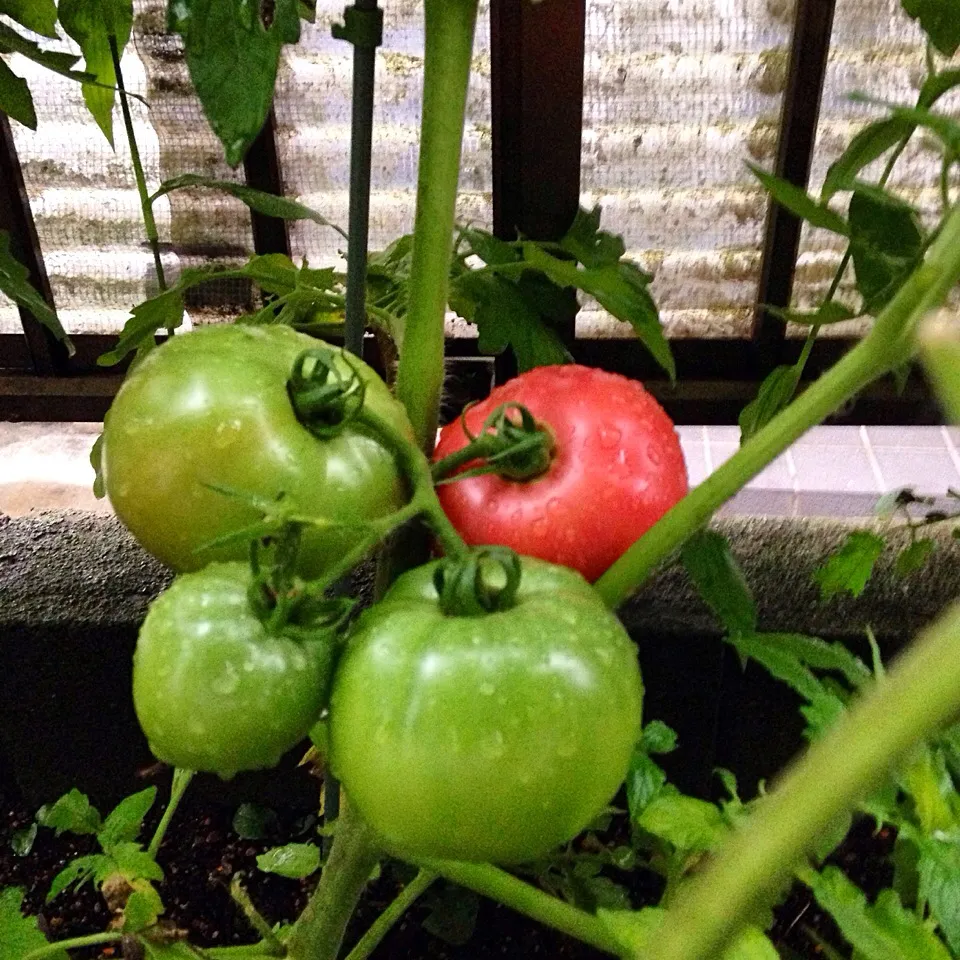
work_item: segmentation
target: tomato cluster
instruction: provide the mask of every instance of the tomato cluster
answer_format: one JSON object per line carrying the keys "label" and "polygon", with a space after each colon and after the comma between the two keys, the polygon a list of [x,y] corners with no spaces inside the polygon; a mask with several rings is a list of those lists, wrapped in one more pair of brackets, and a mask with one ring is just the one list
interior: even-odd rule
{"label": "tomato cluster", "polygon": [[[346,558],[367,548],[370,528],[425,497],[408,465],[419,456],[433,498],[428,466],[413,446],[404,412],[370,368],[325,346],[325,373],[311,403],[350,381],[366,413],[332,422],[307,424],[293,385],[316,341],[286,328],[230,325],[182,334],[149,354],[131,373],[106,418],[102,458],[105,487],[118,514],[147,549],[182,574],[150,607],[134,656],[134,703],[155,756],[177,766],[222,774],[273,766],[329,710],[330,763],[357,809],[393,853],[513,863],[538,857],[581,831],[617,792],[639,733],[642,687],[634,645],[589,583],[686,491],[686,476],[672,424],[641,386],[581,367],[540,369],[507,384],[443,432],[438,459],[462,448],[496,406],[508,401],[524,405],[523,419],[548,437],[549,454],[536,476],[477,474],[470,463],[437,489],[447,516],[468,544],[502,544],[515,550],[470,548],[405,573],[343,636],[293,623],[289,610],[316,586],[320,600]],[[252,537],[263,537],[262,515],[279,502],[297,522],[299,551],[266,572],[244,560]]]}

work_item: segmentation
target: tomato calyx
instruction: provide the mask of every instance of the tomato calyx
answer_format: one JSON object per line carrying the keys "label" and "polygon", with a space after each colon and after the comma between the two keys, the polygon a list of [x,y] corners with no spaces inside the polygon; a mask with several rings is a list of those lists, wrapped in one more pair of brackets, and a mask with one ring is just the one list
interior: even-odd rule
{"label": "tomato calyx", "polygon": [[439,599],[440,610],[447,616],[481,616],[510,609],[514,605],[522,576],[520,559],[516,553],[506,547],[484,547],[469,552],[460,557],[444,560],[435,570],[433,580]]}
{"label": "tomato calyx", "polygon": [[[287,389],[298,420],[318,439],[329,439],[338,435],[348,423],[357,417],[363,408],[366,386],[364,381],[347,357],[338,357],[331,351],[319,347],[302,352],[295,361],[287,385]],[[350,372],[344,373],[341,363],[347,364]]]}
{"label": "tomato calyx", "polygon": [[[472,434],[465,421],[466,408],[461,416],[462,427],[470,442],[460,449],[435,463],[433,467],[434,480],[439,485],[491,473],[516,481],[529,480],[541,475],[549,468],[553,456],[554,438],[548,427],[537,421],[526,407],[519,403],[507,402],[494,409],[484,422],[478,434]],[[473,461],[481,462],[460,472],[460,467]]]}

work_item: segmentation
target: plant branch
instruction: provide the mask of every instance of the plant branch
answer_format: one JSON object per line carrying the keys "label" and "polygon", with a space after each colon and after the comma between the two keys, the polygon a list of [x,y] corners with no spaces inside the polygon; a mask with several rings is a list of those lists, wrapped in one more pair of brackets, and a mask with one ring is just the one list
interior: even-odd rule
{"label": "plant branch", "polygon": [[406,407],[419,445],[429,453],[434,443],[443,378],[444,321],[449,289],[449,266],[452,252],[456,199],[460,168],[462,139],[478,0],[425,0],[425,49],[422,124],[416,214],[409,292],[410,308],[406,320],[397,379],[397,395]]}
{"label": "plant branch", "polygon": [[426,891],[436,878],[436,874],[422,868],[413,879],[378,917],[360,940],[347,956],[345,960],[366,960],[377,947],[389,931],[416,900]]}
{"label": "plant branch", "polygon": [[231,897],[238,906],[252,927],[262,938],[262,942],[257,947],[262,953],[273,956],[283,957],[287,950],[278,938],[270,925],[259,912],[242,884],[242,874],[236,874],[233,878],[229,887]]}
{"label": "plant branch", "polygon": [[194,775],[194,771],[175,768],[171,788],[171,795],[169,801],[148,848],[148,853],[155,858],[163,841],[166,832],[181,800]]}
{"label": "plant branch", "polygon": [[322,870],[320,883],[303,912],[294,924],[286,941],[287,955],[292,960],[337,960],[346,927],[373,869],[380,859],[381,851],[373,832],[344,797],[330,856]]}
{"label": "plant branch", "polygon": [[960,313],[954,310],[942,310],[925,320],[920,331],[921,355],[927,372],[945,412],[954,423],[960,423]]}
{"label": "plant branch", "polygon": [[538,889],[493,865],[440,860],[419,860],[418,865],[423,869],[428,869],[451,881],[507,906],[552,928],[569,935],[610,954],[620,955],[624,948],[602,920]]}
{"label": "plant branch", "polygon": [[798,862],[831,824],[882,784],[916,744],[933,736],[960,715],[960,604],[955,604],[944,616],[928,628],[867,695],[853,705],[828,735],[814,744],[804,758],[787,773],[779,787],[767,795],[748,822],[731,836],[702,874],[693,879],[667,912],[656,947],[655,960],[704,960],[721,956],[723,947],[796,870]]}
{"label": "plant branch", "polygon": [[124,124],[132,161],[140,202],[146,235],[152,252],[157,279],[161,292],[166,291],[167,287],[159,247],[159,236],[153,212],[152,201],[147,186],[128,102],[128,98],[121,69],[121,60],[115,36],[110,35],[109,40]]}
{"label": "plant branch", "polygon": [[118,932],[95,934],[54,942],[25,954],[18,960],[40,960],[45,957],[57,954],[67,950],[118,942],[122,939],[123,934]]}
{"label": "plant branch", "polygon": [[677,504],[603,574],[595,586],[610,607],[620,606],[646,579],[654,569],[708,521],[716,510],[805,432],[831,414],[850,397],[912,355],[915,327],[924,315],[941,304],[960,277],[960,205],[951,211],[937,240],[930,247],[925,262],[918,267],[876,319],[872,330],[860,343],[747,442],[715,472]]}

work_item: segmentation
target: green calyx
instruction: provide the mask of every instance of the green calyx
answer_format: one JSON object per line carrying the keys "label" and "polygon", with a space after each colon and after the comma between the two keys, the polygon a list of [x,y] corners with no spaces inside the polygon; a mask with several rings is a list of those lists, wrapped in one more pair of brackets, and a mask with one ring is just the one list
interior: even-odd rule
{"label": "green calyx", "polygon": [[514,605],[522,574],[520,560],[517,554],[505,547],[484,547],[470,551],[463,557],[443,561],[434,572],[434,585],[437,591],[441,610],[446,616],[481,616],[510,609]]}
{"label": "green calyx", "polygon": [[[319,439],[329,439],[338,435],[347,424],[357,417],[363,407],[366,386],[362,378],[347,357],[319,347],[302,352],[295,362],[288,381],[288,392],[298,420]],[[348,372],[343,372],[344,363],[348,368]]]}
{"label": "green calyx", "polygon": [[[466,446],[437,462],[433,468],[434,480],[440,484],[491,473],[516,481],[531,480],[547,471],[552,460],[554,441],[552,434],[546,426],[537,422],[528,409],[521,404],[510,402],[497,407],[487,418],[478,434],[472,434],[462,417],[463,428],[470,441]],[[454,473],[460,466],[473,461],[482,461],[477,465],[458,473]]]}

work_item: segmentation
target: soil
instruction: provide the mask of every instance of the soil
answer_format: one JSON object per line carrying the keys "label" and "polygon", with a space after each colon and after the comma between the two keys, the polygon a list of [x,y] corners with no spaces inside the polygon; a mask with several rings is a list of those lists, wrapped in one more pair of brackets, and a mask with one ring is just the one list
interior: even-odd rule
{"label": "soil", "polygon": [[[273,845],[315,838],[316,818],[308,811],[280,812],[266,839],[253,841],[240,838],[232,827],[232,810],[222,806],[193,804],[180,809],[157,858],[167,877],[159,887],[170,920],[188,932],[191,942],[201,947],[251,943],[258,939],[228,894],[230,879],[240,872],[253,903],[271,923],[292,920],[305,905],[316,879],[292,880],[258,871],[255,857]],[[103,899],[91,884],[64,892],[48,905],[43,901],[52,879],[72,857],[97,851],[95,839],[41,829],[28,855],[15,856],[9,843],[14,831],[30,825],[35,814],[0,784],[0,888],[11,885],[25,887],[24,912],[40,915],[40,925],[49,938],[57,940],[103,931],[110,919]],[[394,960],[470,960],[482,957],[550,956],[567,960],[593,960],[605,955],[489,901],[481,900],[474,931],[467,941],[457,946],[427,931],[423,925],[443,888],[434,888],[393,928],[374,956]],[[830,919],[819,910],[804,887],[795,887],[778,911],[771,937],[787,958],[817,958],[823,955],[809,931],[837,946],[843,942]],[[874,834],[871,823],[860,822],[829,861],[839,865],[871,898],[893,879],[888,859],[895,838],[889,830]],[[402,865],[388,865],[369,886],[346,937],[353,944],[410,877]],[[627,874],[615,870],[611,877],[628,888],[635,908],[656,900],[657,882],[640,870]],[[77,960],[117,957],[110,947],[73,952]]]}

